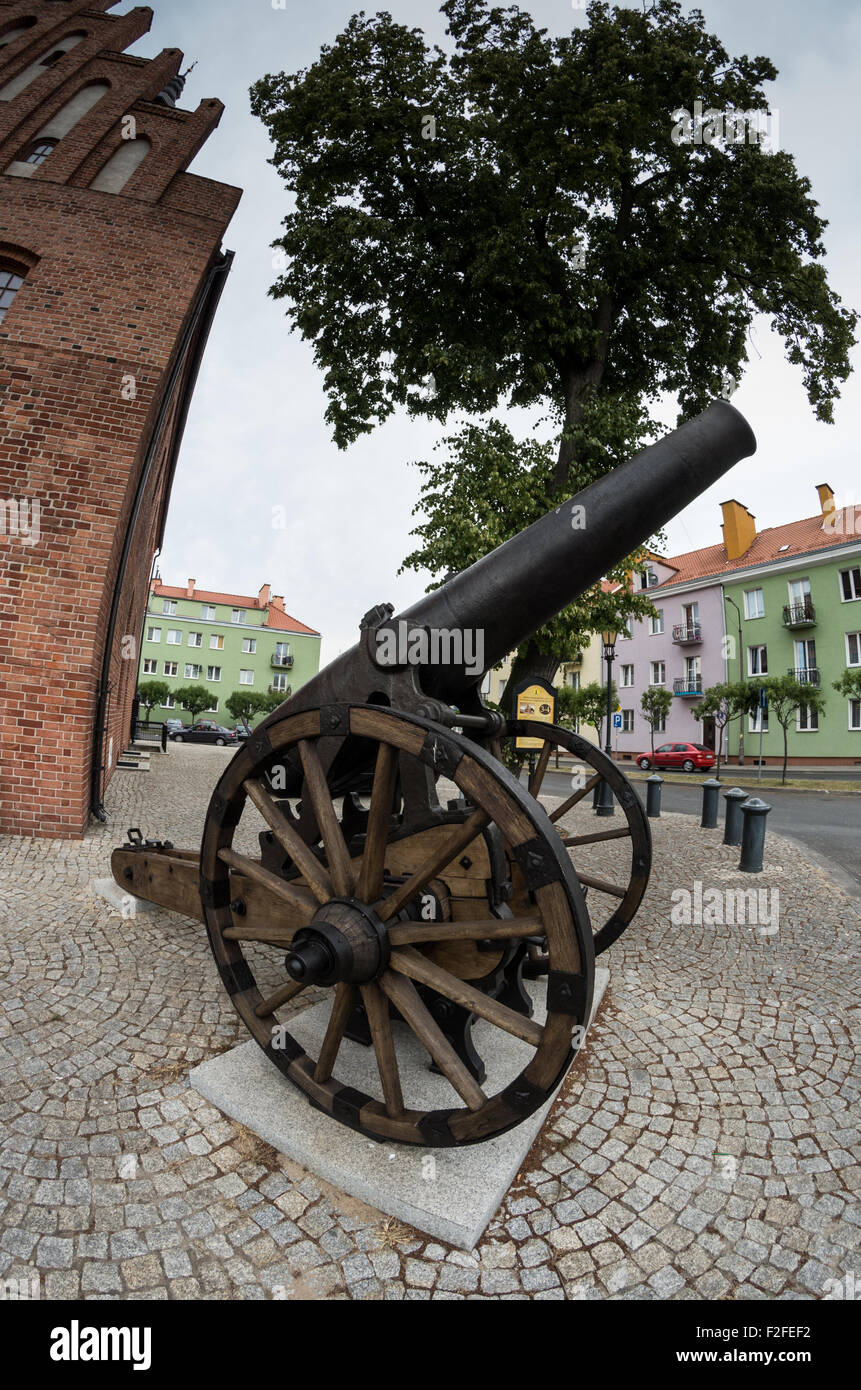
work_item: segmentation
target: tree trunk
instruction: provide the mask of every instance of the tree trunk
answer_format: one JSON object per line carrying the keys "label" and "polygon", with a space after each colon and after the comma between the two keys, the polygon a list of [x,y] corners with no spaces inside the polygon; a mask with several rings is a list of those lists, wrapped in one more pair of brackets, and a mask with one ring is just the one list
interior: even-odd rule
{"label": "tree trunk", "polygon": [[785,785],[786,780],[786,776],[788,756],[788,724],[783,724],[783,734],[784,752],[782,774],[782,785]]}
{"label": "tree trunk", "polygon": [[722,757],[723,726],[719,726],[718,731],[718,744],[717,751],[716,774],[716,779],[719,780],[720,776],[721,761]]}
{"label": "tree trunk", "polygon": [[526,678],[541,678],[551,683],[562,659],[557,655],[548,655],[538,650],[534,641],[530,640],[527,644],[524,654],[515,658],[508,681],[500,699],[500,708],[507,717],[516,717],[514,706],[514,689],[517,684]]}

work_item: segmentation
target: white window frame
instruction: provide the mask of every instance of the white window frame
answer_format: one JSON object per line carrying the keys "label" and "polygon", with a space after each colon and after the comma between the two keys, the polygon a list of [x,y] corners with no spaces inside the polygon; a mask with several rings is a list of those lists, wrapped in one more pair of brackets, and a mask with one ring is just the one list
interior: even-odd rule
{"label": "white window frame", "polygon": [[182,645],[182,631],[179,629],[167,629],[166,638],[166,644],[171,645]]}
{"label": "white window frame", "polygon": [[178,675],[178,662],[174,661],[164,661],[163,666],[163,675],[175,677]]}
{"label": "white window frame", "polygon": [[[760,722],[763,712],[761,708],[757,707],[756,711],[748,716],[748,730],[750,733],[759,734],[760,730]],[[769,731],[768,711],[766,709],[765,714],[765,719],[762,725],[762,732],[766,735]]]}
{"label": "white window frame", "polygon": [[618,732],[625,733],[634,733],[634,713],[633,709],[622,709],[622,729]]}
{"label": "white window frame", "polygon": [[[856,667],[861,666],[861,631],[845,632],[846,663],[848,667]],[[851,659],[850,639],[855,638],[856,654],[856,661]]]}
{"label": "white window frame", "polygon": [[[861,582],[857,586],[852,577],[855,572],[859,572],[859,581],[861,581],[861,565],[854,565],[845,570],[838,571],[838,579],[840,590],[840,598],[842,603],[861,601]],[[853,591],[849,598],[845,597],[843,580],[845,575],[849,577],[849,587]]]}
{"label": "white window frame", "polygon": [[[848,727],[849,731],[861,731],[861,699],[850,698],[848,701]],[[853,723],[853,714],[858,715]]]}
{"label": "white window frame", "polygon": [[148,626],[146,640],[153,643],[160,643],[161,639],[162,631],[161,627]]}
{"label": "white window frame", "polygon": [[[811,712],[810,707],[806,705],[800,705],[796,712],[796,732],[801,733],[818,732],[819,728],[818,721],[818,712],[815,711]],[[806,713],[807,723],[802,723],[802,710]]]}
{"label": "white window frame", "polygon": [[256,654],[257,646],[257,638],[242,638],[242,654]]}
{"label": "white window frame", "polygon": [[[743,603],[745,615],[745,619],[750,621],[765,618],[764,590],[760,587],[743,591]],[[759,603],[762,608],[761,612],[751,612],[750,598],[755,595],[759,595]]]}
{"label": "white window frame", "polygon": [[201,677],[202,666],[195,663],[185,663],[184,668],[184,679],[189,680],[195,680]]}
{"label": "white window frame", "polygon": [[201,619],[204,621],[214,621],[216,616],[216,611],[215,606],[203,604],[201,612]]}
{"label": "white window frame", "polygon": [[188,631],[188,643],[189,647],[198,648],[202,647],[202,642],[203,634],[199,632]]}
{"label": "white window frame", "polygon": [[[207,681],[220,682],[222,677],[222,666],[207,666]],[[211,674],[216,672],[218,674]]]}
{"label": "white window frame", "polygon": [[144,658],[143,663],[143,674],[148,675],[158,675],[158,663],[156,658]]}
{"label": "white window frame", "polygon": [[281,693],[287,692],[288,684],[288,679],[286,671],[274,671],[272,675],[272,689]]}
{"label": "white window frame", "polygon": [[[747,646],[747,678],[768,675],[768,668],[767,644],[752,644]],[[753,653],[759,653],[760,670],[753,670]],[[762,665],[764,656],[764,666]]]}
{"label": "white window frame", "polygon": [[666,714],[662,714],[654,726],[654,732],[657,734],[666,732]]}
{"label": "white window frame", "polygon": [[620,671],[620,688],[633,688],[635,681],[635,677],[634,664],[630,663],[621,664]]}
{"label": "white window frame", "polygon": [[161,707],[167,709],[172,709],[176,707],[176,701],[173,695],[169,694],[165,699]]}
{"label": "white window frame", "polygon": [[[651,667],[650,686],[664,686],[666,683],[666,661],[659,659],[650,663]],[[656,680],[655,674],[656,668],[660,668],[662,673]]]}
{"label": "white window frame", "polygon": [[[239,675],[239,684],[245,686],[253,686],[255,673],[253,670],[240,668]],[[249,677],[249,679],[244,678]]]}
{"label": "white window frame", "polygon": [[649,635],[660,635],[664,633],[664,609],[657,610],[658,616],[649,618]]}
{"label": "white window frame", "polygon": [[235,624],[244,624],[246,617],[246,610],[242,609],[233,609],[231,615],[231,622]]}
{"label": "white window frame", "polygon": [[177,611],[177,600],[163,599],[162,602],[162,615],[175,616]]}
{"label": "white window frame", "polygon": [[218,712],[219,701],[216,697],[214,704],[208,707],[206,713],[213,713]]}
{"label": "white window frame", "polygon": [[210,640],[209,645],[211,650],[224,650],[224,637],[220,634],[210,634]]}

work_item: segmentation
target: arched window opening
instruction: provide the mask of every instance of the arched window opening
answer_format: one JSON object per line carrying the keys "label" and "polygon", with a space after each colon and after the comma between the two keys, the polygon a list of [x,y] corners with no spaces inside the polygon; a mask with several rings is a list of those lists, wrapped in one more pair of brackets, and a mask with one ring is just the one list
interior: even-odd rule
{"label": "arched window opening", "polygon": [[56,140],[38,138],[29,145],[21,157],[22,161],[29,165],[39,166],[45,162],[56,146]]}
{"label": "arched window opening", "polygon": [[0,34],[0,48],[7,46],[28,32],[38,21],[34,18],[28,18],[17,22],[9,29]]}
{"label": "arched window opening", "polygon": [[17,293],[24,281],[24,274],[4,261],[0,260],[0,324],[2,324],[8,310],[11,306]]}
{"label": "arched window opening", "polygon": [[110,83],[100,81],[89,84],[79,90],[41,129],[37,134],[58,142],[94,107],[110,89]]}
{"label": "arched window opening", "polygon": [[86,31],[74,31],[64,37],[47,52],[12,79],[0,91],[0,100],[5,101],[11,100],[18,95],[38,77],[44,74],[47,68],[61,60],[70,50],[87,37]]}
{"label": "arched window opening", "polygon": [[124,141],[114,152],[93,180],[91,186],[94,190],[115,193],[121,192],[151,150],[151,142],[143,136],[134,140]]}

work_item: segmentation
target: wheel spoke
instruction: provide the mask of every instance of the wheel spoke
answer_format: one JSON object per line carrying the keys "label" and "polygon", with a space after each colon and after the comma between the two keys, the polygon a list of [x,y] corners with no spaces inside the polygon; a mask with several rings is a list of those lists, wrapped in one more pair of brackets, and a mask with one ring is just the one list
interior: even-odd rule
{"label": "wheel spoke", "polygon": [[530,795],[537,798],[547,769],[553,746],[549,740],[544,740],[535,770],[529,781],[528,788]]}
{"label": "wheel spoke", "polygon": [[395,890],[393,894],[376,906],[376,913],[382,921],[387,921],[398,912],[442,869],[483,830],[490,821],[490,815],[480,810],[475,812],[463,823],[453,826],[451,831],[408,879]]}
{"label": "wheel spoke", "polygon": [[255,1008],[254,1013],[261,1018],[271,1016],[280,1006],[294,998],[300,991],[306,987],[305,982],[291,981],[283,985],[271,995],[261,1001]]}
{"label": "wheel spoke", "polygon": [[627,889],[608,882],[608,881],[580,872],[575,865],[575,872],[580,882],[599,891],[621,899],[625,897]]}
{"label": "wheel spoke", "polygon": [[251,778],[244,782],[244,789],[281,845],[304,877],[319,903],[327,902],[333,895],[332,883],[329,874],[308,845],[290,823],[262,785]]}
{"label": "wheel spoke", "polygon": [[378,751],[371,797],[366,837],[356,891],[357,897],[364,902],[374,902],[381,896],[388,835],[398,768],[396,751],[390,744],[381,743]]}
{"label": "wheel spoke", "polygon": [[404,1104],[390,1021],[388,1000],[375,982],[360,987],[375,1051],[388,1116],[395,1117],[403,1113]]}
{"label": "wheel spoke", "polygon": [[416,942],[433,942],[463,940],[497,940],[514,939],[535,934],[542,924],[539,917],[523,916],[507,920],[493,919],[435,922],[406,922],[393,924],[389,929],[389,940],[394,947]]}
{"label": "wheel spoke", "polygon": [[378,983],[383,991],[392,1001],[424,1047],[470,1110],[477,1111],[486,1103],[487,1097],[429,1012],[411,981],[405,977],[389,970],[381,976]]}
{"label": "wheel spoke", "polygon": [[299,741],[299,748],[308,794],[322,838],[335,891],[338,896],[353,896],[354,883],[351,862],[316,747],[307,738]]}
{"label": "wheel spoke", "polygon": [[562,843],[567,847],[572,847],[629,837],[631,833],[628,824],[623,827],[608,831],[569,837],[562,837]]}
{"label": "wheel spoke", "polygon": [[295,908],[299,908],[312,915],[317,907],[316,899],[307,889],[290,883],[263,867],[260,862],[225,847],[217,851],[219,859],[249,878],[259,883],[281,901]]}
{"label": "wheel spoke", "polygon": [[352,984],[338,983],[326,1032],[314,1072],[314,1080],[321,1083],[330,1079],[348,1020],[356,999],[356,989]]}
{"label": "wheel spoke", "polygon": [[552,823],[557,821],[584,798],[597,784],[603,780],[602,774],[600,772],[593,775],[586,783],[584,787],[574,793],[561,805],[553,810],[548,816]]}
{"label": "wheel spoke", "polygon": [[428,986],[503,1030],[537,1048],[543,1039],[543,1027],[476,989],[440,967],[411,947],[405,947],[391,952],[390,969]]}

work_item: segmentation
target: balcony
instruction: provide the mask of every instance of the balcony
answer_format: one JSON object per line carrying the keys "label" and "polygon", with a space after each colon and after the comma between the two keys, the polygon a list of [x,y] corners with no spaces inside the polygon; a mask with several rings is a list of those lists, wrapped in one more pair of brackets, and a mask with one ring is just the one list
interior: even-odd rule
{"label": "balcony", "polygon": [[286,685],[283,689],[271,683],[268,687],[268,692],[271,694],[279,694],[284,701],[292,695],[292,686]]}
{"label": "balcony", "polygon": [[673,681],[673,695],[684,698],[700,698],[703,692],[702,676],[679,677]]}
{"label": "balcony", "polygon": [[271,667],[279,670],[292,668],[294,661],[293,655],[282,655],[272,654],[270,661]]}
{"label": "balcony", "polygon": [[788,675],[796,680],[800,683],[818,687],[820,684],[820,672],[819,668],[813,667],[806,667],[802,668],[788,668]]}
{"label": "balcony", "polygon": [[815,608],[809,596],[805,596],[802,601],[786,605],[783,609],[783,625],[789,629],[794,629],[812,626],[816,624]]}
{"label": "balcony", "polygon": [[701,627],[700,623],[681,623],[683,624],[674,625],[672,639],[673,643],[683,645],[698,643],[702,642]]}

